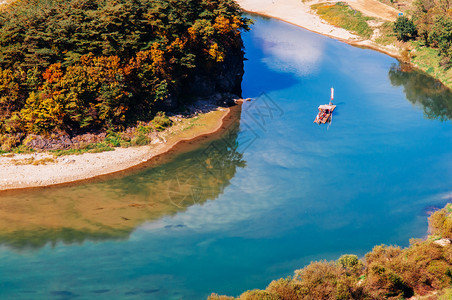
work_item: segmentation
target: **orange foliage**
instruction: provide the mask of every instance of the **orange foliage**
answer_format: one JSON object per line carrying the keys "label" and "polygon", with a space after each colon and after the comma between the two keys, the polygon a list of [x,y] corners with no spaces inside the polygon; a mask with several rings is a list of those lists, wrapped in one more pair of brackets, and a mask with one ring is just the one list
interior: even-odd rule
{"label": "orange foliage", "polygon": [[62,78],[63,74],[63,73],[61,69],[61,63],[55,63],[57,64],[53,64],[48,67],[43,75],[43,78],[50,84],[58,81]]}

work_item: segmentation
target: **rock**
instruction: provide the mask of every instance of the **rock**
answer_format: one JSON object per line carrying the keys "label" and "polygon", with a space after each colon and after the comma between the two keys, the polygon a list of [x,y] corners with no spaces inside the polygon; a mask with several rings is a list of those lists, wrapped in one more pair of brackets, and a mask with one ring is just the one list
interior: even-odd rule
{"label": "rock", "polygon": [[451,244],[451,240],[446,238],[444,238],[434,241],[434,243],[443,247],[448,246]]}
{"label": "rock", "polygon": [[31,135],[27,136],[26,140],[25,145],[36,150],[58,150],[67,149],[72,146],[72,142],[68,134],[62,134],[56,136],[46,137],[38,135]]}

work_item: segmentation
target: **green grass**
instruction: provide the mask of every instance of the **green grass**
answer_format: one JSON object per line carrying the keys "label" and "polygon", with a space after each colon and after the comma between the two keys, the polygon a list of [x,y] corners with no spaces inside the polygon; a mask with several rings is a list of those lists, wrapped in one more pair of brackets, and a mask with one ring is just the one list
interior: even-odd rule
{"label": "green grass", "polygon": [[22,144],[18,146],[13,148],[9,152],[17,154],[27,154],[37,152],[33,149],[28,147],[29,146],[23,145]]}
{"label": "green grass", "polygon": [[85,153],[97,153],[107,151],[112,151],[115,149],[104,142],[100,142],[102,143],[98,143],[88,144],[86,147],[79,149],[55,150],[49,152],[54,154],[55,156],[72,155],[79,155]]}
{"label": "green grass", "polygon": [[342,2],[339,2],[335,4],[331,4],[323,3],[312,5],[311,8],[316,11],[319,16],[331,24],[345,29],[351,31],[364,38],[369,39],[372,35],[373,31],[367,23],[367,21],[374,18],[364,16],[361,12],[353,10],[350,6]]}
{"label": "green grass", "polygon": [[384,23],[379,27],[380,32],[380,36],[374,40],[376,43],[382,45],[389,45],[394,43],[398,40],[397,39],[393,31],[393,22],[388,21]]}
{"label": "green grass", "polygon": [[418,42],[411,42],[414,47],[414,51],[411,52],[412,57],[411,60],[417,67],[425,72],[438,79],[445,85],[450,88],[452,88],[452,68],[446,69],[440,66],[440,58],[438,50],[428,47],[423,46]]}

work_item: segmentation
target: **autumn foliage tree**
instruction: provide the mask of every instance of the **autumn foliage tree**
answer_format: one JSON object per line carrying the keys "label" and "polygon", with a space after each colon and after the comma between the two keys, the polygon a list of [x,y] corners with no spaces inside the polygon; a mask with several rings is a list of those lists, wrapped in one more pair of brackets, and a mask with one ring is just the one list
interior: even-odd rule
{"label": "autumn foliage tree", "polygon": [[16,132],[43,133],[59,130],[73,133],[125,125],[151,117],[154,113],[154,106],[180,91],[197,70],[205,70],[223,62],[227,56],[241,53],[242,43],[240,32],[248,29],[248,20],[242,16],[237,4],[230,0],[22,0],[13,2],[0,14],[0,133],[12,133]]}

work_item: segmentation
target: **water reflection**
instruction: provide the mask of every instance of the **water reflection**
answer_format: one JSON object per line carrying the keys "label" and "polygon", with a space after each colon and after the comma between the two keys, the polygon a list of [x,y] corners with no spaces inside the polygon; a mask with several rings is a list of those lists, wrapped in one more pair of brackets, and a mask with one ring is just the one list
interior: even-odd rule
{"label": "water reflection", "polygon": [[451,120],[452,118],[452,91],[429,75],[419,70],[411,68],[404,64],[397,65],[393,64],[389,71],[388,75],[392,85],[395,86],[403,86],[406,97],[411,103],[421,105],[424,111],[425,116],[429,119],[438,119],[442,121]]}
{"label": "water reflection", "polygon": [[87,240],[124,239],[139,225],[146,221],[153,220],[182,211],[193,205],[201,205],[208,200],[216,199],[230,183],[238,167],[245,167],[245,162],[236,147],[240,112],[240,106],[236,106],[231,117],[233,119],[220,137],[214,140],[206,141],[199,149],[181,154],[170,162],[123,177],[84,185],[60,188],[45,189],[31,193],[27,192],[0,193],[0,243],[17,249],[42,247],[48,243],[81,243]]}
{"label": "water reflection", "polygon": [[[271,20],[260,21],[259,26],[253,26],[253,33],[264,53],[269,54],[261,60],[271,69],[278,72],[290,73],[302,77],[316,73],[324,57],[325,40],[321,36],[315,35],[307,31],[300,31],[297,27],[281,22],[275,23]],[[253,18],[263,20],[261,17],[252,16]]]}

